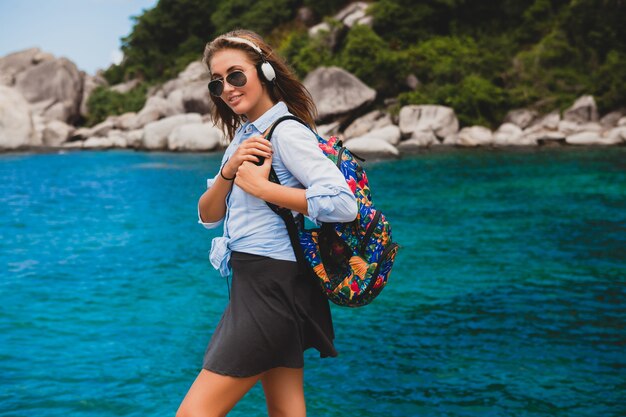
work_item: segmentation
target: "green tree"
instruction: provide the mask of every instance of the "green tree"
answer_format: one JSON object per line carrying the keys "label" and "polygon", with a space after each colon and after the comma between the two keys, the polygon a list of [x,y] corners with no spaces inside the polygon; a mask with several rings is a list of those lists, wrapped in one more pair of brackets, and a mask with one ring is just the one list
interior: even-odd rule
{"label": "green tree", "polygon": [[431,38],[407,50],[419,79],[426,83],[433,82],[442,84],[459,82],[469,73],[480,72],[482,66],[481,55],[477,45],[473,38],[467,37],[442,36]]}
{"label": "green tree", "polygon": [[123,74],[123,79],[140,78],[146,80],[163,80],[174,77],[190,62],[201,57],[205,43],[209,40],[216,28],[211,24],[211,17],[219,3],[200,0],[160,0],[154,8],[145,11],[142,15],[133,17],[135,23],[131,33],[122,39],[122,50],[125,58],[118,68],[114,67],[105,72],[105,76],[112,84],[122,81],[120,74]]}
{"label": "green tree", "polygon": [[334,63],[332,54],[328,45],[326,38],[328,34],[323,32],[314,37],[309,37],[307,31],[294,31],[287,36],[281,44],[279,48],[280,55],[284,57],[292,68],[300,78],[304,78],[309,72],[320,66],[328,66]]}
{"label": "green tree", "polygon": [[104,120],[110,115],[120,115],[129,112],[138,112],[144,106],[146,99],[146,84],[136,87],[127,93],[120,93],[103,86],[97,87],[91,94],[88,100],[89,115],[86,121],[86,126],[92,126]]}
{"label": "green tree", "polygon": [[622,0],[573,0],[564,11],[560,28],[566,35],[569,42],[582,52],[585,61],[593,65],[601,65],[605,60],[609,52],[613,50],[626,51],[626,25],[624,21],[626,14],[626,3]]}
{"label": "green tree", "polygon": [[411,0],[380,0],[369,6],[369,11],[374,17],[374,29],[393,45],[398,46],[406,46],[436,34],[447,33],[449,27],[438,7],[441,3],[436,0],[429,0],[417,3]]}
{"label": "green tree", "polygon": [[622,107],[626,106],[626,52],[617,50],[613,50],[608,53],[604,63],[594,75],[594,79],[595,93],[600,111],[607,112]]}
{"label": "green tree", "polygon": [[546,111],[556,106],[563,107],[569,104],[579,95],[593,91],[590,78],[585,69],[587,65],[584,60],[580,49],[572,46],[568,41],[565,33],[556,29],[543,38],[530,49],[517,53],[509,73],[510,77],[510,87],[515,103],[519,105],[536,104],[539,110]]}
{"label": "green tree", "polygon": [[[235,28],[248,28],[258,32],[276,46],[301,77],[321,65],[340,65],[377,90],[380,99],[399,95],[400,103],[437,103],[454,106],[463,123],[497,124],[502,114],[513,107],[531,106],[541,111],[567,106],[580,94],[594,94],[602,111],[626,105],[625,89],[626,79],[626,26],[622,21],[626,13],[626,3],[622,0],[504,0],[497,2],[482,0],[371,0],[368,11],[373,17],[373,27],[338,28],[332,43],[328,32],[309,37],[307,29],[293,17],[300,6],[308,6],[322,19],[332,22],[328,17],[346,5],[348,0],[261,0],[257,2],[238,0],[160,0],[155,7],[136,17],[132,32],[123,39],[124,60],[119,66],[110,66],[105,75],[111,84],[139,76],[148,83],[157,83],[175,76],[191,61],[201,57],[205,43],[217,35]],[[102,94],[99,105],[102,111],[119,111],[119,96]],[[415,74],[421,83],[416,91],[406,92],[405,79],[408,74]]]}
{"label": "green tree", "polygon": [[389,49],[385,41],[374,32],[370,27],[363,25],[356,25],[351,29],[346,37],[344,45],[339,54],[338,64],[378,91],[384,96],[394,95],[401,91],[404,80],[409,72],[410,68],[401,62],[405,56]]}
{"label": "green tree", "polygon": [[212,15],[211,20],[217,33],[220,34],[238,28],[246,28],[257,32],[263,35],[267,34],[275,27],[292,19],[298,3],[296,0],[261,0],[253,2],[246,0],[231,0],[229,1],[222,1],[217,9]]}

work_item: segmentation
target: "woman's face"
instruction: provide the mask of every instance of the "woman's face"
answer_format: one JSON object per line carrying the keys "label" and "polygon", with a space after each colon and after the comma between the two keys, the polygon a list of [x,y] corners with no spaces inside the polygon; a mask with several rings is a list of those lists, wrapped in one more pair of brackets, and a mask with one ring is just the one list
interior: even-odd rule
{"label": "woman's face", "polygon": [[[234,113],[241,115],[245,115],[248,120],[254,121],[274,105],[273,104],[266,89],[259,79],[255,66],[248,58],[245,52],[237,49],[224,49],[215,53],[210,62],[210,70],[212,79],[221,78],[223,83],[223,91],[220,98]],[[236,70],[243,71],[247,79],[246,85],[240,87],[234,87],[228,83],[225,79],[227,75]]]}

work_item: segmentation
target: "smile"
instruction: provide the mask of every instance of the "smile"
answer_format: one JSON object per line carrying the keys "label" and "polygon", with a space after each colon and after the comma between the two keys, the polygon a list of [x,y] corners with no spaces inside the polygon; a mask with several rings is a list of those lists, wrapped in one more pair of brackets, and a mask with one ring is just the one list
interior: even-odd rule
{"label": "smile", "polygon": [[235,102],[236,101],[244,95],[242,94],[238,94],[240,95],[235,95],[228,98],[228,102],[231,103]]}

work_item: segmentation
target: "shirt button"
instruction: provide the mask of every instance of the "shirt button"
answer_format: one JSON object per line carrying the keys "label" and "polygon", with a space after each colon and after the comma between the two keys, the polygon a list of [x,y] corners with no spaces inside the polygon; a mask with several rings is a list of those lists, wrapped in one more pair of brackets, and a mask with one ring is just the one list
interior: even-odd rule
{"label": "shirt button", "polygon": [[252,129],[251,130],[251,126],[248,126],[246,129],[246,133],[251,133]]}

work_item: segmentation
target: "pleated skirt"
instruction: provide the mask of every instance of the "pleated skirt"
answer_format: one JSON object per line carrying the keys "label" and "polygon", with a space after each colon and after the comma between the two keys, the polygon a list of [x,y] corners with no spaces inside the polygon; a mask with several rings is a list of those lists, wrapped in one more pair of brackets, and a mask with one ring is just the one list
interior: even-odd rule
{"label": "pleated skirt", "polygon": [[312,277],[300,272],[296,262],[272,259],[268,257],[238,252],[233,252],[231,256],[232,280],[229,302],[206,348],[203,359],[203,368],[219,374],[240,377],[252,376],[276,367],[300,368],[304,366],[303,351],[313,347],[320,353],[320,357],[334,357],[338,355],[333,343],[334,333],[329,303]]}

